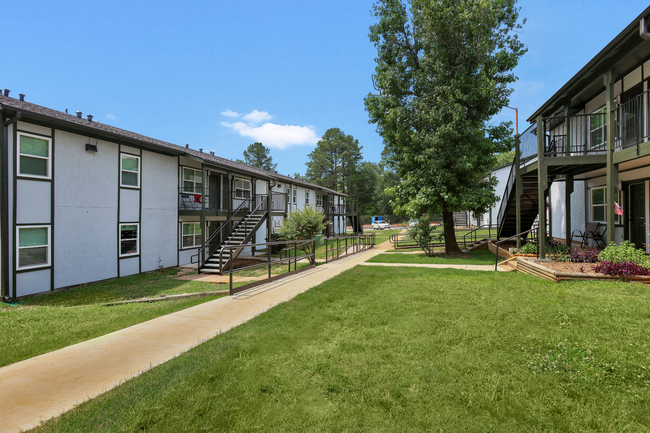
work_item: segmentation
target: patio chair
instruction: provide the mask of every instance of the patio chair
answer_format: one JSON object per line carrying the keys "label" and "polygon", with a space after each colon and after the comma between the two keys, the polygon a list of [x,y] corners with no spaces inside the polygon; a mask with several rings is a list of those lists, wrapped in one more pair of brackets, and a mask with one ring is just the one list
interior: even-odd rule
{"label": "patio chair", "polygon": [[[574,230],[571,236],[572,240],[578,237],[581,241],[580,248],[584,248],[584,245],[588,245],[588,239],[594,239],[593,236],[594,233],[598,233],[599,222],[592,222],[588,223],[584,232],[579,230]],[[591,234],[589,238],[586,235]]]}
{"label": "patio chair", "polygon": [[603,249],[605,245],[605,234],[607,230],[606,226],[605,229],[602,233],[596,232],[598,231],[592,232],[586,232],[585,235],[585,244],[587,244],[589,239],[590,239],[594,240],[596,244],[599,249]]}

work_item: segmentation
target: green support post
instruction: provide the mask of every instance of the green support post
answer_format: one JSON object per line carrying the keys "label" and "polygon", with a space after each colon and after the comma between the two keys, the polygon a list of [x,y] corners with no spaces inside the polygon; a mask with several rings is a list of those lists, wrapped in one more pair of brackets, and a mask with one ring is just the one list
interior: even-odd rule
{"label": "green support post", "polygon": [[[521,221],[521,197],[523,193],[523,177],[519,174],[520,170],[520,158],[521,154],[520,149],[520,142],[519,137],[516,140],[516,148],[514,164],[515,164],[515,190],[516,212],[516,233],[518,234],[522,232]],[[517,236],[516,241],[517,249],[521,248],[521,237]]]}
{"label": "green support post", "polygon": [[613,125],[615,125],[615,113],[616,107],[615,102],[613,74],[611,69],[605,73],[604,78],[606,90],[606,101],[607,145],[606,160],[607,166],[606,170],[607,186],[606,208],[607,234],[607,245],[615,243],[615,209],[614,202],[617,201],[618,174],[618,166],[613,162],[615,143],[615,135],[616,131]]}
{"label": "green support post", "polygon": [[538,171],[538,212],[539,232],[538,245],[540,258],[544,259],[546,255],[545,242],[547,233],[546,220],[546,203],[545,196],[548,185],[547,167],[546,167],[544,159],[545,143],[545,136],[544,123],[541,115],[537,119],[537,123]]}

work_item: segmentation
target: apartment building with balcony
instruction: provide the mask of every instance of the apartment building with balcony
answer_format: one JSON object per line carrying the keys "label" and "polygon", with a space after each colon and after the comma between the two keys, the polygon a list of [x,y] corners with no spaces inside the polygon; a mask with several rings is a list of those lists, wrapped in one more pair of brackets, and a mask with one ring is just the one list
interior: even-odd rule
{"label": "apartment building with balcony", "polygon": [[[505,238],[527,231],[537,219],[542,240],[548,235],[564,239],[569,244],[575,230],[584,231],[588,223],[597,222],[608,243],[628,240],[643,248],[649,243],[647,222],[650,216],[650,113],[649,109],[650,51],[650,34],[647,27],[650,17],[650,6],[636,18],[586,65],[530,116],[531,125],[520,137],[514,162],[499,211],[499,238]],[[615,214],[615,202],[623,208],[623,215]],[[545,255],[544,242],[540,242],[541,256]]]}
{"label": "apartment building with balcony", "polygon": [[346,203],[347,195],[306,182],[225,159],[210,153],[161,141],[94,121],[91,116],[72,115],[27,102],[22,94],[17,100],[6,91],[0,98],[2,132],[0,136],[2,181],[0,195],[0,294],[6,298],[15,298],[198,261],[203,272],[221,272],[222,263],[214,264],[213,252],[226,242],[238,242],[244,252],[246,243],[262,243],[292,210],[309,206],[321,207],[326,215],[329,236],[345,233],[346,221],[358,219]]}

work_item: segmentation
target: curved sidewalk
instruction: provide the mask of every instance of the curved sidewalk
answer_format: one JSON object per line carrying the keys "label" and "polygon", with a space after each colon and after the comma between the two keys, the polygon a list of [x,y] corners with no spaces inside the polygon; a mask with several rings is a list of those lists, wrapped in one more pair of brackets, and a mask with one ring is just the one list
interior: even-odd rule
{"label": "curved sidewalk", "polygon": [[302,293],[382,252],[383,244],[371,250],[359,253],[280,280],[265,284],[237,294],[208,302],[111,333],[106,335],[0,368],[0,432],[16,432],[33,428],[43,421],[64,413],[83,401],[93,398],[105,392],[153,367],[173,358],[207,340],[253,318],[267,310]]}

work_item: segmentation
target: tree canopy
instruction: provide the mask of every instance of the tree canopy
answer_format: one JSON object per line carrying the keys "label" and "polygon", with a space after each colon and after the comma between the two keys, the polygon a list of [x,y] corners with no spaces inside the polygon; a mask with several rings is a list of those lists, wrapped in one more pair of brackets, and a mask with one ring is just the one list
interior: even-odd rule
{"label": "tree canopy", "polygon": [[483,213],[497,201],[494,189],[496,181],[485,175],[495,162],[495,154],[510,151],[514,145],[511,123],[489,124],[491,118],[505,106],[512,91],[509,85],[517,80],[512,71],[526,50],[515,32],[521,27],[516,0],[379,0],[373,7],[378,22],[370,27],[370,39],[377,48],[376,66],[373,81],[378,94],[369,94],[365,99],[366,110],[384,141],[384,160],[397,174],[402,181],[390,190],[394,197],[395,212],[413,217],[442,211],[447,253],[460,253],[453,231],[453,212],[464,210]]}
{"label": "tree canopy", "polygon": [[309,160],[306,164],[307,168],[306,177],[309,181],[333,190],[345,193],[350,192],[351,180],[356,172],[362,159],[361,147],[354,137],[346,134],[338,128],[329,128],[318,142],[316,148],[308,155]]}
{"label": "tree canopy", "polygon": [[270,149],[259,142],[255,142],[247,147],[247,149],[243,151],[244,158],[243,162],[251,166],[265,170],[274,172],[276,171],[277,163],[273,163],[273,159],[270,155]]}

